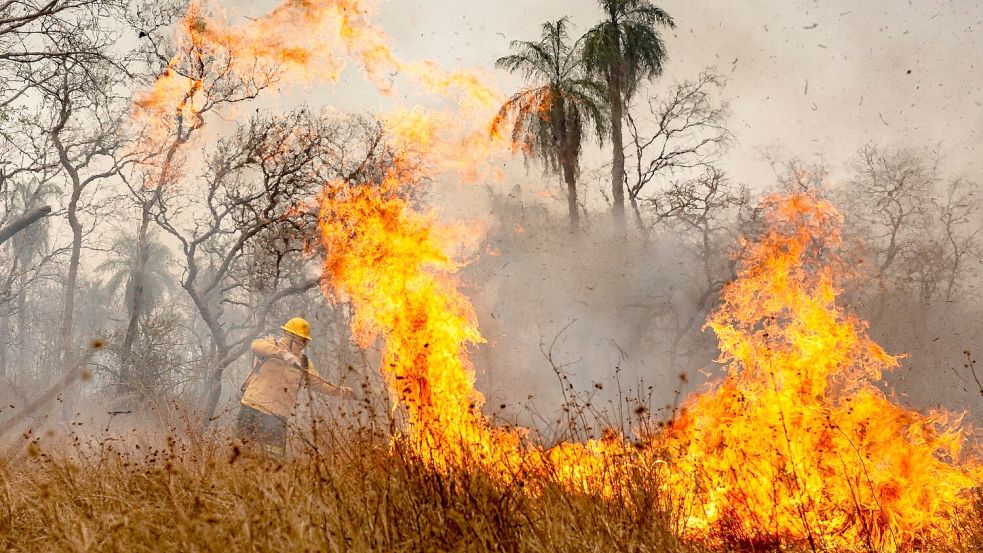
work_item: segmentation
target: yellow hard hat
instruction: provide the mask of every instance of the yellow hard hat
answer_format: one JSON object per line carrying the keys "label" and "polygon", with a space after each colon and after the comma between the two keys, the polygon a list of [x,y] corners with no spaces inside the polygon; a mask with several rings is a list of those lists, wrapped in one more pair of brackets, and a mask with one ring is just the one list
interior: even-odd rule
{"label": "yellow hard hat", "polygon": [[287,332],[296,336],[309,340],[311,339],[310,332],[310,325],[304,318],[295,317],[286,322],[281,328]]}

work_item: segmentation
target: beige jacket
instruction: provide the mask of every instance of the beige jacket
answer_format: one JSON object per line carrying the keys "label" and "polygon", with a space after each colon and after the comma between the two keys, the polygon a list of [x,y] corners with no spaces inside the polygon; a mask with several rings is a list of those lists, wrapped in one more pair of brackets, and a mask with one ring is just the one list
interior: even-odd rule
{"label": "beige jacket", "polygon": [[319,375],[308,360],[306,370],[290,364],[278,357],[280,351],[286,348],[286,338],[275,339],[268,337],[253,341],[251,348],[255,357],[252,371],[243,386],[245,392],[240,403],[267,414],[282,417],[291,416],[301,386],[309,385],[315,390],[323,394],[340,394],[344,389],[328,382]]}

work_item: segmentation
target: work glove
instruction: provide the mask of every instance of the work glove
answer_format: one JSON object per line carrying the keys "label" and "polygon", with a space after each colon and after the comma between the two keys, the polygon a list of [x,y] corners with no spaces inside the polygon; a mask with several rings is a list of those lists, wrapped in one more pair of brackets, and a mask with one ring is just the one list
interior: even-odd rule
{"label": "work glove", "polygon": [[278,357],[289,365],[295,366],[299,368],[303,368],[301,364],[300,358],[289,351],[285,349],[281,349],[278,355]]}

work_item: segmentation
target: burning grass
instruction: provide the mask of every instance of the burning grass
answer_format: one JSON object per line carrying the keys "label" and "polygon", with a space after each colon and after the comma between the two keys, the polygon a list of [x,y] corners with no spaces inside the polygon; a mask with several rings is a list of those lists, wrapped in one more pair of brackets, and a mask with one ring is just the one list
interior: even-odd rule
{"label": "burning grass", "polygon": [[476,389],[467,345],[482,342],[473,308],[456,287],[456,264],[445,252],[433,220],[414,211],[400,195],[403,179],[394,173],[376,188],[327,187],[322,200],[321,230],[326,252],[325,283],[354,306],[353,332],[363,346],[384,342],[382,370],[394,402],[407,411],[406,435],[410,448],[448,474],[474,463],[505,487],[546,475],[570,492],[595,494],[636,510],[634,498],[623,489],[640,472],[647,473],[647,494],[661,493],[672,499],[665,509],[679,513],[675,528],[688,540],[723,549],[799,548],[827,551],[921,551],[928,542],[957,546],[965,541],[956,519],[973,508],[973,492],[983,480],[983,467],[960,417],[941,411],[925,415],[899,406],[877,385],[883,374],[899,363],[866,335],[867,323],[836,303],[841,269],[837,256],[841,216],[830,203],[806,194],[767,197],[762,203],[764,230],[744,241],[737,276],[721,293],[721,303],[706,324],[717,335],[725,378],[713,388],[691,396],[665,433],[643,434],[635,447],[631,434],[565,442],[546,449],[528,441],[523,430],[498,428],[480,411],[485,398]]}
{"label": "burning grass", "polygon": [[866,334],[867,323],[837,303],[843,269],[837,257],[841,217],[831,204],[808,195],[772,196],[762,202],[766,232],[745,245],[737,277],[723,289],[720,305],[706,323],[717,335],[725,378],[712,390],[691,397],[669,431],[672,490],[693,489],[697,499],[692,511],[691,532],[712,542],[801,543],[820,549],[907,550],[932,541],[959,540],[950,526],[952,518],[973,505],[972,491],[983,481],[983,468],[969,439],[973,432],[958,416],[941,409],[926,415],[900,406],[878,385],[883,373],[897,368],[900,359],[887,353]]}
{"label": "burning grass", "polygon": [[[676,535],[683,522],[657,484],[658,472],[638,467],[605,495],[569,491],[559,468],[526,472],[505,485],[477,464],[445,470],[420,457],[409,443],[363,425],[330,421],[292,437],[292,454],[285,460],[268,459],[222,434],[203,436],[175,430],[154,442],[147,433],[120,441],[109,438],[94,442],[36,440],[0,461],[0,548],[24,551],[188,551],[217,550],[310,551],[620,551],[693,552],[706,550],[685,543]],[[959,539],[946,545],[920,544],[919,551],[978,552],[983,544],[983,498],[953,526]],[[734,544],[725,549],[765,550],[762,544]]]}

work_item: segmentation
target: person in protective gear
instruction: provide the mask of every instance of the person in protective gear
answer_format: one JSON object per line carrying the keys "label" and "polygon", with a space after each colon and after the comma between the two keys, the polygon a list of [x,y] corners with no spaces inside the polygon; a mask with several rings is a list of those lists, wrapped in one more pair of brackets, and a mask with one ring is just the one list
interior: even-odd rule
{"label": "person in protective gear", "polygon": [[237,427],[239,438],[259,442],[267,452],[279,456],[283,455],[286,443],[288,419],[293,412],[301,387],[308,387],[320,393],[330,395],[347,395],[352,392],[348,388],[328,382],[319,375],[303,352],[311,339],[309,322],[301,318],[292,318],[282,326],[283,334],[280,338],[268,337],[253,341],[251,347],[254,356],[252,370],[241,388],[242,395]]}

